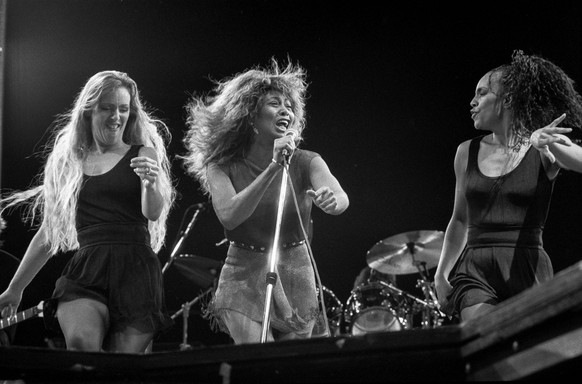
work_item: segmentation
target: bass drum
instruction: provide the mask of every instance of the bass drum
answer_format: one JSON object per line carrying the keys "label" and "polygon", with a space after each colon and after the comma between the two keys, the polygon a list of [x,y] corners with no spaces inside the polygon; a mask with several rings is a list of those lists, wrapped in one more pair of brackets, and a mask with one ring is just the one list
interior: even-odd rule
{"label": "bass drum", "polygon": [[349,335],[357,336],[370,333],[392,331],[399,331],[405,328],[406,323],[406,319],[401,317],[399,309],[402,299],[396,292],[389,290],[386,285],[379,282],[371,282],[361,285],[353,290],[346,304],[346,308],[344,314],[344,319],[346,327],[345,331]]}
{"label": "bass drum", "polygon": [[[322,286],[324,304],[325,306],[329,331],[329,333],[325,326],[325,322],[321,301],[319,301],[320,313],[313,329],[312,336],[313,338],[320,337],[340,336],[343,317],[343,305],[333,292],[324,286]],[[319,296],[321,290],[317,289],[318,296],[318,300],[321,300]]]}

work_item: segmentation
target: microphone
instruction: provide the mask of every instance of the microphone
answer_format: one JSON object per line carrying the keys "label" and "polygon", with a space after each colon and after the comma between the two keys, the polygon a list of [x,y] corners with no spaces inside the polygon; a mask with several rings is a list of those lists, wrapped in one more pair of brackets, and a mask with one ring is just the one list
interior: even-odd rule
{"label": "microphone", "polygon": [[204,203],[199,203],[191,205],[189,208],[190,209],[204,210],[212,203],[208,202],[202,202]]}
{"label": "microphone", "polygon": [[[298,131],[296,129],[290,128],[286,130],[284,136],[291,136],[294,142],[296,140],[299,135]],[[288,163],[291,155],[287,149],[286,147],[285,149],[283,149],[282,153],[285,159],[285,162]]]}
{"label": "microphone", "polygon": [[296,139],[299,134],[299,133],[296,129],[292,128],[288,128],[285,132],[284,136],[292,136],[294,140]]}

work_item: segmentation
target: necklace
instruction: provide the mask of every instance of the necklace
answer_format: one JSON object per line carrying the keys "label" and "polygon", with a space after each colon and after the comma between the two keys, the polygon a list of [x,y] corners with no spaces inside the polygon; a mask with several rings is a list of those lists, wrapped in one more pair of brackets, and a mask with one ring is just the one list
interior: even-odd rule
{"label": "necklace", "polygon": [[528,150],[530,145],[519,144],[518,146],[508,148],[509,153],[507,159],[501,172],[500,177],[504,177],[505,176],[516,168],[523,159]]}

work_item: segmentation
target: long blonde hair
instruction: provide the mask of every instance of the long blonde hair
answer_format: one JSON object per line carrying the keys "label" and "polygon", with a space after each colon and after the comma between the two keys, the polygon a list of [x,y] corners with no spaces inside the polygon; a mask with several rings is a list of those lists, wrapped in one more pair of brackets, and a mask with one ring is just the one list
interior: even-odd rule
{"label": "long blonde hair", "polygon": [[89,79],[76,98],[72,109],[58,118],[54,125],[53,138],[47,147],[47,154],[44,169],[36,178],[37,185],[25,191],[17,191],[2,199],[0,203],[2,210],[13,207],[22,203],[26,204],[25,219],[33,223],[41,222],[46,231],[46,242],[52,255],[60,251],[66,252],[78,248],[77,234],[75,225],[78,199],[83,180],[83,163],[93,143],[91,131],[91,112],[102,95],[121,87],[127,89],[130,94],[130,113],[123,137],[124,142],[130,145],[141,144],[155,149],[160,166],[160,173],[157,181],[164,201],[162,213],[157,221],[149,221],[148,226],[151,237],[151,245],[156,253],[164,245],[167,218],[175,199],[175,189],[171,178],[170,167],[165,145],[172,137],[166,125],[161,121],[152,117],[145,109],[141,101],[136,83],[125,73],[117,71],[103,71],[94,75]]}

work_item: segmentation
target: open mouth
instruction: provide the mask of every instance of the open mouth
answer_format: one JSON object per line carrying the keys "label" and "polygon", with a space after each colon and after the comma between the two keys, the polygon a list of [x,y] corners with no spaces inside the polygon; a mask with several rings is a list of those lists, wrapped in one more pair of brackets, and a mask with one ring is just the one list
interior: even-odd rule
{"label": "open mouth", "polygon": [[289,120],[282,119],[275,122],[277,123],[275,124],[279,131],[286,131],[290,124]]}

